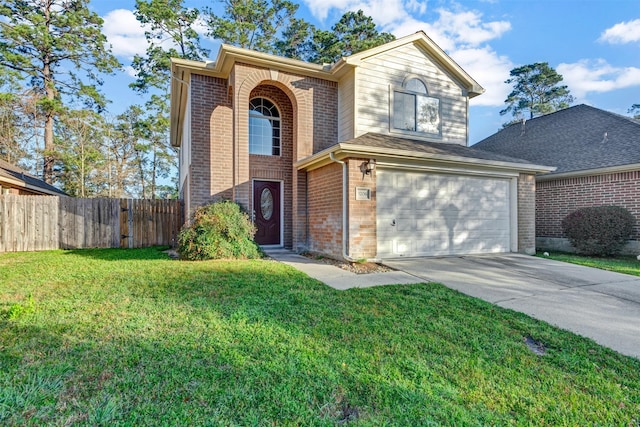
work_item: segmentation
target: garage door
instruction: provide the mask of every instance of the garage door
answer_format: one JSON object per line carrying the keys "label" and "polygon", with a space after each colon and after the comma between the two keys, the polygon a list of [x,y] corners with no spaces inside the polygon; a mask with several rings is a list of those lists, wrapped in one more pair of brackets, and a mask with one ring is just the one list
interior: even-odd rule
{"label": "garage door", "polygon": [[452,255],[508,252],[510,248],[510,181],[505,179],[391,170],[379,168],[377,172],[377,225],[378,257],[386,257]]}

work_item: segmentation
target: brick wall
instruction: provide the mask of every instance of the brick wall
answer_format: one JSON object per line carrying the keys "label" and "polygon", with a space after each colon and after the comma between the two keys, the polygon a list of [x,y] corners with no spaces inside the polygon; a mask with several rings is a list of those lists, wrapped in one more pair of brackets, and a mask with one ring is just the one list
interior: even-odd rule
{"label": "brick wall", "polygon": [[342,165],[335,162],[321,168],[313,170],[307,173],[308,189],[308,232],[309,238],[308,249],[314,252],[322,253],[335,258],[340,258],[342,253],[342,203],[343,197],[342,178],[343,174]]}
{"label": "brick wall", "polygon": [[[566,215],[575,210],[582,207],[609,205],[615,205],[625,207],[640,221],[640,171],[627,172],[583,177],[570,178],[539,182],[537,183],[536,204],[536,224],[537,236],[558,238],[563,237],[561,222]],[[640,240],[640,225],[637,221],[634,229],[633,240]]]}
{"label": "brick wall", "polygon": [[[348,206],[349,222],[349,238],[348,253],[350,257],[358,259],[363,258],[374,258],[377,254],[376,206],[376,186],[375,171],[368,175],[363,175],[360,169],[360,165],[369,159],[359,159],[351,158],[347,160],[349,175]],[[356,200],[356,187],[363,187],[371,189],[371,200]]]}
{"label": "brick wall", "polygon": [[321,151],[337,143],[338,141],[338,90],[336,82],[327,81],[311,78],[306,78],[306,83],[312,90],[313,116],[313,154]]}
{"label": "brick wall", "polygon": [[[280,88],[270,85],[260,85],[251,91],[250,98],[261,97],[267,98],[275,104],[280,113],[281,139],[281,156],[249,155],[249,172],[251,181],[258,179],[283,181],[282,195],[283,199],[283,216],[284,246],[292,249],[293,241],[292,223],[293,215],[292,207],[293,189],[292,177],[293,173],[292,159],[293,155],[293,110],[291,102],[286,94]],[[249,206],[250,210],[254,208],[251,200]]]}
{"label": "brick wall", "polygon": [[300,250],[307,248],[307,233],[308,229],[306,191],[306,176],[304,172],[294,172],[293,163],[312,154],[318,147],[323,148],[337,143],[337,83],[330,82],[271,69],[267,69],[245,64],[236,63],[230,77],[234,95],[233,105],[236,110],[235,119],[235,139],[239,152],[236,168],[237,181],[236,200],[249,208],[250,203],[251,183],[258,164],[254,158],[248,154],[248,102],[255,93],[255,88],[270,87],[288,98],[292,109],[292,152],[288,166],[283,163],[278,166],[263,164],[259,167],[270,169],[271,176],[275,178],[277,168],[285,184],[285,194],[287,198],[285,226],[285,246]]}
{"label": "brick wall", "polygon": [[518,253],[534,254],[536,246],[535,242],[536,232],[536,222],[535,218],[536,210],[536,187],[535,176],[530,174],[519,174],[518,180]]}
{"label": "brick wall", "polygon": [[227,80],[194,74],[191,79],[191,163],[189,188],[191,189],[191,206],[185,207],[188,213],[196,206],[205,204],[219,198],[231,199],[232,195],[232,124],[233,120],[230,100],[228,94]]}

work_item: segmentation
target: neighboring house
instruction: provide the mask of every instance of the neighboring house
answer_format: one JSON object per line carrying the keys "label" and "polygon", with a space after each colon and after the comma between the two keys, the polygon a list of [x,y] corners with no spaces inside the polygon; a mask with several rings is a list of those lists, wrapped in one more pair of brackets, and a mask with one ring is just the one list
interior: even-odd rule
{"label": "neighboring house", "polygon": [[324,66],[222,45],[215,62],[201,62],[173,59],[171,90],[171,143],[180,149],[180,192],[189,213],[197,206],[219,198],[234,199],[250,212],[257,228],[256,241],[264,246],[281,246],[298,251],[306,250],[346,259],[369,259],[411,256],[534,251],[534,174],[550,170],[529,162],[468,148],[468,100],[483,93],[483,88],[421,31]]}
{"label": "neighboring house", "polygon": [[473,146],[488,152],[517,157],[536,163],[555,166],[556,171],[536,176],[536,224],[537,246],[542,249],[571,250],[571,246],[563,235],[561,221],[569,213],[581,207],[607,205],[615,205],[627,208],[638,220],[628,251],[637,251],[640,239],[640,152],[640,122],[632,119],[585,105],[578,105],[554,113],[509,126]]}
{"label": "neighboring house", "polygon": [[28,173],[22,169],[5,161],[0,159],[0,182],[1,194],[34,195],[52,195],[57,196],[66,195],[64,192],[36,177]]}

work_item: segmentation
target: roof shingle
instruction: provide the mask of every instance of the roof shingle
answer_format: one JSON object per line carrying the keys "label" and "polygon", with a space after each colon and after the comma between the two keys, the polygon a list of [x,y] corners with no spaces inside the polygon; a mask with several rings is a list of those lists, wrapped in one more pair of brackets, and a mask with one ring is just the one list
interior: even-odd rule
{"label": "roof shingle", "polygon": [[527,164],[533,163],[526,159],[513,157],[497,153],[464,146],[458,144],[430,142],[402,137],[373,133],[368,133],[356,138],[342,142],[341,144],[348,144],[361,145],[372,147],[387,148],[391,150],[410,152],[416,152],[469,158],[483,160]]}
{"label": "roof shingle", "polygon": [[0,158],[0,177],[4,176],[5,177],[20,181],[31,187],[42,189],[44,193],[54,193],[60,195],[66,195],[66,193],[38,178],[32,175],[20,168],[5,161]]}
{"label": "roof shingle", "polygon": [[640,163],[640,123],[630,118],[602,110],[582,104],[509,126],[472,146],[480,150],[525,159],[532,163],[543,164],[557,167],[556,171],[549,174],[555,174],[621,166]]}

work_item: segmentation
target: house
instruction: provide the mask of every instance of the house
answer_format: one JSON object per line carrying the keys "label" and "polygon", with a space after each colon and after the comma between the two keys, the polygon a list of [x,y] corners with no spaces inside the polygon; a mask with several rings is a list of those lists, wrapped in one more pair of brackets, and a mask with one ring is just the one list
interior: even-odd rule
{"label": "house", "polygon": [[189,213],[196,207],[221,197],[238,201],[251,215],[257,228],[256,241],[262,245],[317,252],[343,259],[374,259],[411,256],[534,251],[534,207],[535,175],[550,169],[506,156],[468,148],[468,100],[483,93],[483,88],[433,42],[423,31],[325,65],[312,64],[222,44],[215,61],[172,60],[171,103],[171,142],[180,152],[180,194]]}
{"label": "house", "polygon": [[[634,215],[640,224],[640,122],[626,117],[585,105],[578,105],[560,111],[509,126],[473,146],[491,153],[514,156],[536,163],[555,166],[557,170],[536,176],[536,244],[540,249],[571,251],[572,247],[563,235],[561,221],[569,213],[581,207],[607,205],[615,205],[625,207]],[[640,247],[640,228],[636,226],[632,240],[625,250],[637,254]]]}
{"label": "house", "polygon": [[20,168],[4,160],[0,159],[0,182],[1,194],[34,195],[52,195],[57,196],[66,195],[64,192],[36,177],[32,175]]}

